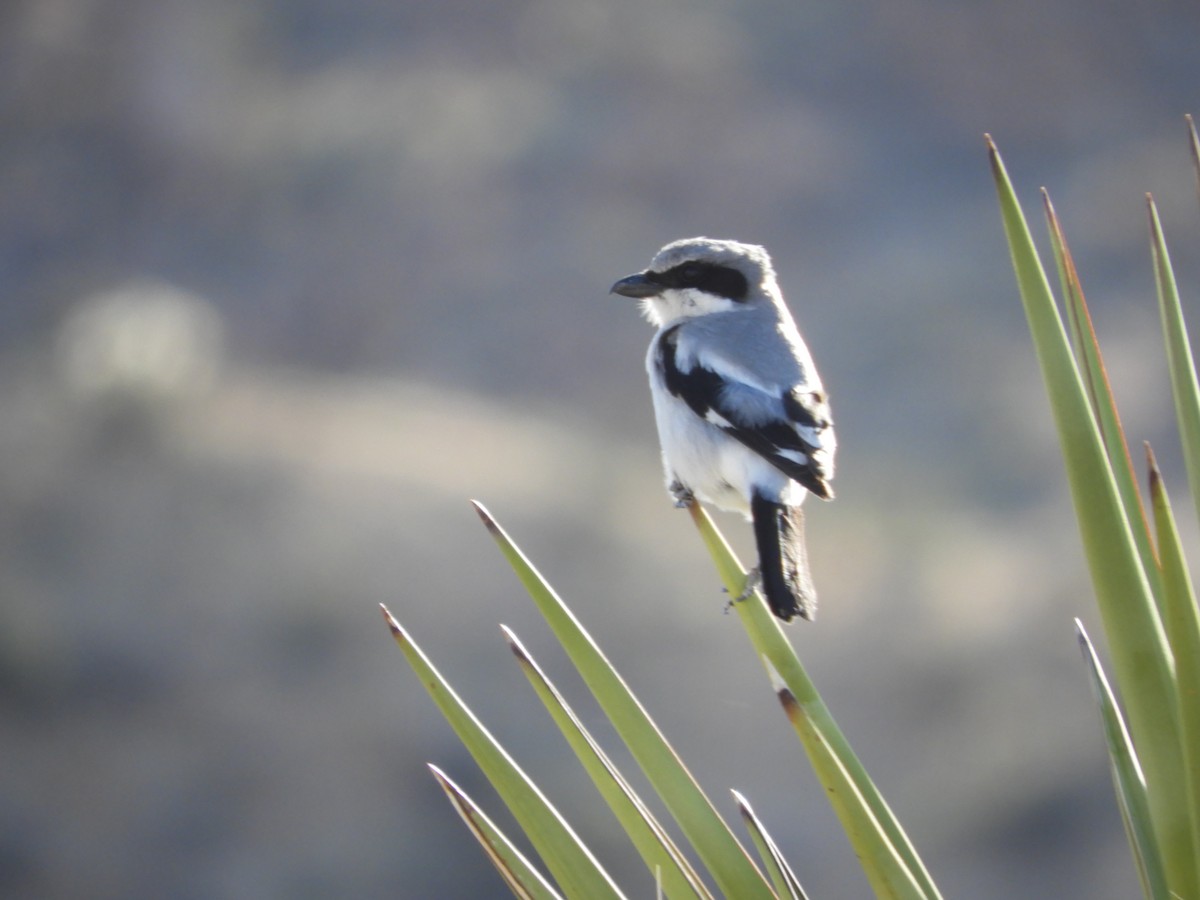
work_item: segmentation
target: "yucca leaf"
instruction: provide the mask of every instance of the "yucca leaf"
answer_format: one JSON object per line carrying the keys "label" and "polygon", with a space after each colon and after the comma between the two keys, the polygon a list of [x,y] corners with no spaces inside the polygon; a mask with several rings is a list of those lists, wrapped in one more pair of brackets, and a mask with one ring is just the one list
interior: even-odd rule
{"label": "yucca leaf", "polygon": [[809,755],[811,764],[852,843],[877,898],[924,898],[929,896],[921,887],[885,830],[875,818],[870,806],[859,790],[855,781],[817,723],[776,672],[771,672],[778,699],[787,717],[799,735]]}
{"label": "yucca leaf", "polygon": [[735,790],[731,792],[743,819],[779,897],[794,900],[807,900],[807,896],[795,874],[762,823],[755,814],[745,797]]}
{"label": "yucca leaf", "polygon": [[[804,723],[813,723],[811,728],[797,729],[819,780],[829,795],[872,885],[895,888],[914,883],[919,893],[889,895],[933,898],[940,896],[914,847],[835,722],[781,628],[757,591],[749,597],[733,605],[770,677],[781,679],[793,701],[802,711]],[[729,595],[737,597],[744,589],[746,574],[740,562],[703,508],[694,502],[688,508]],[[854,789],[845,790],[842,778],[848,778]],[[890,849],[885,853],[876,855],[875,849],[882,845]],[[902,862],[903,874],[894,870],[894,861]]]}
{"label": "yucca leaf", "polygon": [[1183,787],[1190,813],[1192,844],[1190,856],[1197,869],[1197,881],[1200,881],[1200,613],[1164,483],[1151,450],[1147,444],[1150,489],[1157,530],[1164,586],[1164,620],[1175,660],[1183,757],[1187,765]]}
{"label": "yucca leaf", "polygon": [[1078,274],[1064,234],[1047,191],[1042,189],[1043,203],[1061,283],[1073,346],[1092,410],[1100,429],[1102,439],[1141,561],[1142,566],[1157,602],[1161,603],[1161,589],[1156,556],[1148,520],[1138,487],[1138,482],[1096,334]]}
{"label": "yucca leaf", "polygon": [[563,900],[541,873],[532,866],[506,836],[499,830],[479,807],[453,781],[434,765],[430,764],[429,768],[456,810],[478,841],[504,881],[519,900]]}
{"label": "yucca leaf", "polygon": [[657,872],[661,890],[670,898],[712,898],[701,880],[657,820],[608,757],[514,633],[504,625],[500,627],[525,674],[602,796],[632,841],[652,874]]}
{"label": "yucca leaf", "polygon": [[1103,444],[1065,335],[1065,331],[1021,209],[999,155],[989,137],[989,151],[1006,235],[1018,284],[1061,443],[1077,519],[1120,690],[1126,704],[1130,727],[1148,786],[1151,813],[1171,888],[1185,896],[1196,896],[1193,872],[1175,868],[1173,861],[1191,843],[1189,817],[1178,788],[1183,776],[1173,669],[1170,651]]}
{"label": "yucca leaf", "polygon": [[1187,472],[1195,507],[1200,516],[1200,392],[1183,314],[1169,255],[1154,201],[1148,194],[1147,200],[1156,286],[1176,414]]}
{"label": "yucca leaf", "polygon": [[1189,141],[1198,195],[1200,195],[1200,136],[1198,136],[1193,116],[1189,114],[1184,117],[1188,127],[1189,135]]}
{"label": "yucca leaf", "polygon": [[615,900],[623,895],[589,850],[543,794],[465,705],[395,618],[383,606],[383,613],[394,638],[430,695],[527,835],[561,890],[571,899]]}
{"label": "yucca leaf", "polygon": [[580,623],[526,557],[482,505],[474,503],[477,512],[617,732],[687,838],[722,893],[731,898],[773,898],[773,892],[763,876],[658,729],[652,719]]}
{"label": "yucca leaf", "polygon": [[1101,664],[1081,621],[1075,619],[1076,631],[1103,724],[1116,796],[1144,893],[1153,900],[1170,900],[1166,878],[1153,831],[1145,782],[1134,747]]}

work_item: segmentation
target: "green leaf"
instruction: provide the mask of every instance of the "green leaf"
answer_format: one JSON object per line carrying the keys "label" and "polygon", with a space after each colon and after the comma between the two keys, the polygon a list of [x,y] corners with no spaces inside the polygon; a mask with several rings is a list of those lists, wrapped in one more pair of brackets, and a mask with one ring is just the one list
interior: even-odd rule
{"label": "green leaf", "polygon": [[1194,504],[1200,516],[1200,389],[1197,385],[1196,370],[1188,340],[1186,327],[1169,255],[1154,201],[1147,196],[1155,279],[1177,419]]}
{"label": "green leaf", "polygon": [[505,626],[500,626],[525,674],[602,796],[630,837],[651,873],[657,873],[662,890],[671,898],[712,898],[699,877],[660,824],[601,748],[513,632]]}
{"label": "green leaf", "polygon": [[732,795],[774,885],[777,895],[795,900],[807,900],[807,896],[795,874],[779,850],[776,844],[743,795],[736,791],[731,791]]}
{"label": "green leaf", "polygon": [[[1200,879],[1200,613],[1165,486],[1152,452],[1147,444],[1151,496],[1155,515],[1164,587],[1164,620],[1176,664],[1176,675],[1183,754],[1186,766],[1183,792],[1190,815],[1192,846],[1189,855]],[[1180,859],[1178,865],[1183,866],[1187,861]]]}
{"label": "green leaf", "polygon": [[829,739],[811,715],[812,707],[801,704],[776,672],[774,676],[777,695],[789,720],[797,732],[810,758],[810,762],[849,838],[878,898],[924,898],[930,896],[918,883],[915,875],[890,839],[887,831],[874,815],[871,805],[862,793],[838,752],[832,747]]}
{"label": "green leaf", "polygon": [[1157,602],[1161,603],[1161,586],[1158,574],[1158,565],[1148,520],[1138,487],[1138,482],[1096,334],[1073,259],[1048,193],[1043,189],[1043,201],[1054,253],[1060,276],[1072,341],[1091,408],[1099,426],[1102,439],[1128,521],[1133,524],[1132,534],[1136,543],[1142,566]]}
{"label": "green leaf", "polygon": [[[790,715],[817,775],[823,785],[871,883],[880,896],[936,898],[940,895],[911,842],[833,719],[775,617],[757,591],[734,606],[768,675],[782,683],[788,694],[785,711],[793,704],[800,715]],[[729,595],[740,596],[746,582],[746,572],[710,518],[698,503],[691,503],[688,508]]]}
{"label": "green leaf", "polygon": [[1185,117],[1189,132],[1191,154],[1196,182],[1198,194],[1200,194],[1200,136],[1198,136],[1193,116],[1188,113]]}
{"label": "green leaf", "polygon": [[1116,679],[1128,712],[1129,723],[1148,787],[1155,834],[1163,850],[1171,888],[1184,896],[1197,896],[1193,872],[1171,867],[1178,851],[1191,847],[1189,817],[1178,788],[1183,776],[1173,667],[1170,650],[1108,459],[1047,280],[1013,189],[996,148],[989,142],[989,151],[1006,235],[1018,284],[1061,443],[1077,521],[1111,652]]}
{"label": "green leaf", "polygon": [[564,893],[570,898],[595,898],[599,900],[615,900],[623,895],[589,850],[536,786],[492,736],[457,695],[403,628],[384,606],[383,613],[394,638],[423,684],[458,736],[513,814]]}
{"label": "green leaf", "polygon": [[453,781],[434,765],[430,764],[429,768],[456,810],[478,841],[506,884],[520,900],[562,900],[561,895],[557,893],[540,872],[535,869],[512,843],[491,821],[486,815]]}
{"label": "green leaf", "polygon": [[474,503],[477,512],[614,727],[713,878],[721,892],[732,898],[774,898],[769,885],[658,729],[652,719],[579,622],[526,557],[481,504]]}
{"label": "green leaf", "polygon": [[1081,621],[1076,619],[1076,632],[1089,674],[1094,696],[1100,711],[1109,755],[1111,772],[1120,810],[1145,895],[1156,900],[1168,900],[1170,894],[1153,831],[1145,782],[1134,747],[1098,657]]}

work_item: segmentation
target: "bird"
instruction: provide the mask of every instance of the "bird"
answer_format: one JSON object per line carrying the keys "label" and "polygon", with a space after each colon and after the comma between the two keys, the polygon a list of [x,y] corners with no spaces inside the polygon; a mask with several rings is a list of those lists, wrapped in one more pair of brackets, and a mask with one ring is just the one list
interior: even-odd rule
{"label": "bird", "polygon": [[828,397],[803,338],[783,298],[769,253],[760,245],[700,237],[673,241],[657,252],[647,269],[615,281],[609,292],[640,301],[643,315],[658,329],[648,348],[646,364],[668,491],[680,508],[699,500],[746,516],[752,523],[759,564],[748,574],[743,599],[760,587],[771,610],[780,620],[815,619],[817,598],[808,563],[801,504],[809,493],[831,501],[836,439]]}

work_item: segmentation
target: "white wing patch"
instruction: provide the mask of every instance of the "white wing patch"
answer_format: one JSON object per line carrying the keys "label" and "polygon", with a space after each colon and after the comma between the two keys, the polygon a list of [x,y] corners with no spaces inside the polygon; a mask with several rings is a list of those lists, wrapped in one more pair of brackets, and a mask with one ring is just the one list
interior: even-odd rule
{"label": "white wing patch", "polygon": [[777,449],[775,453],[779,456],[801,465],[806,465],[809,461],[809,456],[801,451],[786,449]]}
{"label": "white wing patch", "polygon": [[714,409],[709,409],[704,416],[705,420],[711,424],[724,428],[729,428],[733,427],[731,422]]}

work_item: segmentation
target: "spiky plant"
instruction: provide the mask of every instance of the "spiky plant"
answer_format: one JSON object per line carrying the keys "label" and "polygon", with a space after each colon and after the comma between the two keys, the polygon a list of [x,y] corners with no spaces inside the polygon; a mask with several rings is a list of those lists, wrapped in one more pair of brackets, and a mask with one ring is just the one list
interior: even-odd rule
{"label": "spiky plant", "polygon": [[[800,882],[745,799],[735,792],[735,800],[762,863],[756,865],[644,709],[575,616],[487,511],[477,503],[475,508],[598,703],[673,819],[713,884],[723,896],[741,898],[804,897]],[[802,742],[878,897],[915,899],[939,896],[919,857],[832,718],[774,616],[758,594],[734,606],[766,670],[771,685]],[[516,819],[565,897],[621,897],[622,893],[588,849],[532,781],[475,718],[387,609],[383,611],[396,639],[423,682]],[[506,629],[504,634],[537,693],[667,897],[711,897],[708,884],[587,730],[514,634]],[[460,790],[438,771],[437,778],[518,897],[558,897],[549,884]],[[694,503],[689,510],[727,589],[736,597],[745,583],[745,571],[705,512]]]}
{"label": "spiky plant", "polygon": [[[1065,324],[999,153],[989,137],[989,153],[1014,269],[1062,446],[1067,475],[1113,669],[1121,710],[1081,624],[1076,624],[1102,712],[1117,796],[1144,891],[1149,898],[1200,897],[1200,614],[1161,474],[1147,445],[1149,515],[1141,493],[1076,268],[1047,191],[1043,202],[1066,315]],[[1174,275],[1154,199],[1148,195],[1150,246],[1176,414],[1193,499],[1200,512],[1200,394]],[[1194,167],[1200,180],[1200,145],[1191,116],[1187,117]]]}
{"label": "spiky plant", "polygon": [[[1200,897],[1200,615],[1161,474],[1149,455],[1149,508],[1146,512],[1075,267],[1047,194],[1043,198],[1066,314],[1064,322],[1000,156],[989,138],[989,153],[1017,281],[1060,436],[1071,490],[1124,713],[1080,622],[1076,625],[1101,712],[1119,804],[1145,894],[1156,899]],[[511,630],[504,632],[520,666],[667,898],[709,898],[712,889],[729,898],[803,898],[800,882],[743,796],[733,794],[761,863],[755,864],[642,706],[568,607],[483,507],[475,504],[479,515],[692,850],[691,856],[681,851]],[[522,828],[549,874],[543,874],[444,773],[431,765],[432,772],[507,884],[519,898],[616,898],[624,895],[588,848],[531,779],[485,729],[386,607],[384,617],[413,668]],[[940,897],[916,851],[837,726],[776,620],[757,593],[734,607],[878,898]],[[1149,199],[1151,246],[1168,363],[1193,499],[1200,511],[1200,396],[1171,265],[1153,200]],[[693,504],[691,514],[727,590],[736,597],[745,583],[745,572],[703,509]],[[1193,156],[1200,179],[1200,145],[1189,117]],[[707,878],[687,860],[697,858]]]}

